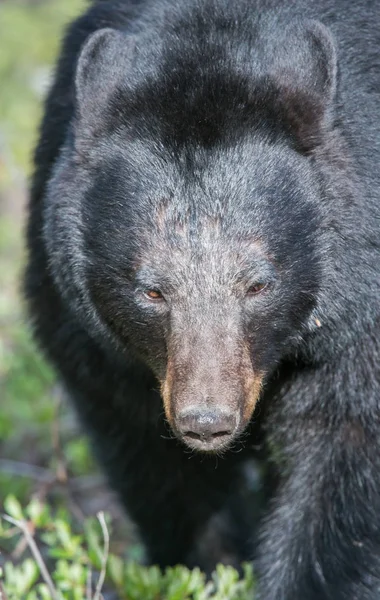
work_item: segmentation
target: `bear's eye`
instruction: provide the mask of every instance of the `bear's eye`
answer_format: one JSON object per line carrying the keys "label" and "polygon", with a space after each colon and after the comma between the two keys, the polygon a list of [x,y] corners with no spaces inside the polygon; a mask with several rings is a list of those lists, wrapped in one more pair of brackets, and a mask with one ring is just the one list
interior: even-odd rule
{"label": "bear's eye", "polygon": [[263,291],[267,288],[268,284],[264,282],[257,282],[252,285],[249,288],[247,292],[247,295],[250,296],[256,295]]}
{"label": "bear's eye", "polygon": [[153,288],[152,289],[148,289],[144,291],[144,295],[150,300],[157,301],[162,301],[165,299],[164,298],[162,294],[159,289]]}

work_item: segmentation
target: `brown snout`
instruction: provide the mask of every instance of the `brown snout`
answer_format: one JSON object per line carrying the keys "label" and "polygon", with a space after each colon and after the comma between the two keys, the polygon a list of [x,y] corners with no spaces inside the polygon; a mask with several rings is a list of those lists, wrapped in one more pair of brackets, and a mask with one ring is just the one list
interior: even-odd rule
{"label": "brown snout", "polygon": [[218,356],[199,352],[191,356],[178,353],[168,360],[166,377],[162,384],[162,393],[166,417],[175,434],[190,448],[206,452],[213,452],[227,447],[247,425],[251,417],[261,390],[262,373],[254,373],[248,350],[244,348],[242,352],[231,353],[227,356],[221,352]]}

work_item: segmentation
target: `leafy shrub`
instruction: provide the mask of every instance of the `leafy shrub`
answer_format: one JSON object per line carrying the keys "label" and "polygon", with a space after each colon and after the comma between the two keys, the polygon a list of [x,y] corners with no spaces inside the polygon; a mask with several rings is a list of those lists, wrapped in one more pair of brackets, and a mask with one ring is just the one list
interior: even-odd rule
{"label": "leafy shrub", "polygon": [[6,513],[0,523],[0,538],[10,540],[22,534],[31,552],[32,556],[15,565],[10,561],[5,562],[2,575],[3,596],[9,600],[99,600],[108,598],[108,590],[116,590],[119,600],[252,600],[254,584],[252,570],[249,565],[244,565],[244,576],[241,580],[237,571],[231,567],[219,565],[209,581],[199,569],[190,570],[182,566],[167,569],[163,573],[157,566],[145,567],[133,562],[126,562],[109,551],[109,519],[99,512],[98,519],[88,518],[84,524],[84,532],[77,534],[72,528],[66,511],[61,510],[53,517],[47,505],[33,499],[23,511],[15,497],[9,496],[5,503]]}

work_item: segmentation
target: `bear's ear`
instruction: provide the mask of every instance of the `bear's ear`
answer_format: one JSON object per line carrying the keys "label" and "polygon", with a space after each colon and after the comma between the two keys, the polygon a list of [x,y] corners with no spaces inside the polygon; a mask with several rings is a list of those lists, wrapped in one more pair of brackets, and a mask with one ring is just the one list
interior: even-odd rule
{"label": "bear's ear", "polygon": [[337,65],[335,46],[330,32],[322,23],[312,20],[303,20],[289,25],[277,39],[273,45],[270,54],[269,75],[279,92],[279,96],[285,121],[291,132],[296,138],[301,149],[308,151],[320,142],[324,134],[329,128],[333,120]]}
{"label": "bear's ear", "polygon": [[126,80],[134,49],[134,43],[132,38],[127,36],[121,32],[110,28],[104,28],[93,33],[85,43],[78,60],[75,81],[77,112],[79,124],[84,124],[88,127],[94,127],[112,95]]}

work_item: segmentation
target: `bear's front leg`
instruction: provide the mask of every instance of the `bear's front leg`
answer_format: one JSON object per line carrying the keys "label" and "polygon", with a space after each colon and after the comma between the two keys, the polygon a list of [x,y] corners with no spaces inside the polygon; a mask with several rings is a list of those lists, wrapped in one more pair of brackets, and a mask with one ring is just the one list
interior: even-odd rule
{"label": "bear's front leg", "polygon": [[352,367],[358,372],[358,363],[352,363],[329,377],[329,373],[304,373],[287,391],[286,396],[277,399],[277,407],[272,416],[272,437],[276,444],[281,443],[280,481],[262,531],[262,543],[257,563],[260,585],[259,600],[379,600],[380,593],[380,411],[376,411],[377,399],[370,387],[375,379],[369,373],[366,380],[352,376]]}

